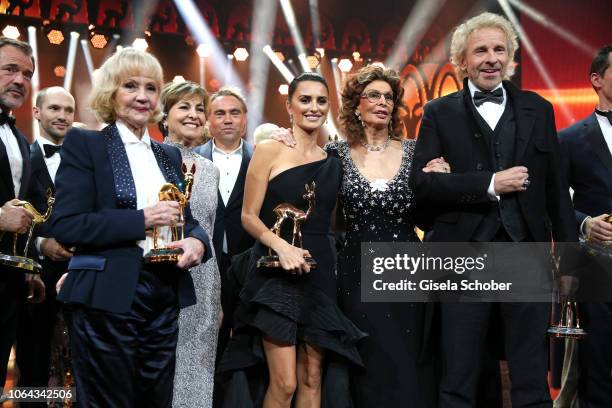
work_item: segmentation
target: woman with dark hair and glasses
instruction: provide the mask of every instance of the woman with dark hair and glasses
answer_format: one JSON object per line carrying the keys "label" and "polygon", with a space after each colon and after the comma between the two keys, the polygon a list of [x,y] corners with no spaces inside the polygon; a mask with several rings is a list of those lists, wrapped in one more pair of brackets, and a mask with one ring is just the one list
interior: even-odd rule
{"label": "woman with dark hair and glasses", "polygon": [[[431,306],[417,303],[377,303],[363,302],[361,296],[361,242],[401,242],[420,241],[416,234],[412,193],[408,184],[415,144],[415,140],[402,140],[403,126],[398,112],[402,105],[403,89],[396,71],[372,65],[362,68],[346,82],[342,92],[342,104],[339,117],[342,132],[346,140],[329,143],[324,149],[331,155],[340,158],[344,174],[340,189],[340,205],[344,217],[346,233],[344,246],[339,255],[338,266],[338,297],[342,311],[369,336],[359,343],[359,351],[364,361],[365,369],[357,367],[351,371],[350,386],[354,407],[404,407],[408,398],[414,407],[435,407],[435,391],[432,365],[429,356],[423,351],[429,349],[426,328],[431,320]],[[425,171],[450,172],[450,166],[441,158],[430,161]],[[278,134],[272,137],[287,144],[294,143],[289,134]]]}
{"label": "woman with dark hair and glasses", "polygon": [[[338,159],[327,154],[317,143],[317,137],[329,110],[329,93],[326,81],[317,73],[303,73],[294,79],[289,86],[287,106],[296,143],[295,149],[268,139],[259,143],[251,160],[247,174],[242,212],[242,222],[245,228],[257,241],[252,249],[240,298],[234,317],[234,333],[218,370],[230,378],[225,394],[225,406],[290,407],[294,399],[296,407],[319,407],[323,398],[330,407],[346,406],[349,396],[334,389],[328,393],[335,378],[327,369],[332,361],[344,360],[360,366],[361,362],[355,343],[365,336],[340,311],[336,303],[336,259],[330,226],[342,175],[341,165]],[[286,203],[294,206],[278,237],[270,230]],[[278,256],[282,268],[256,268],[257,260],[270,251]],[[301,247],[292,244],[293,222],[301,222]],[[304,258],[310,254],[317,263],[316,269],[311,269]]]}

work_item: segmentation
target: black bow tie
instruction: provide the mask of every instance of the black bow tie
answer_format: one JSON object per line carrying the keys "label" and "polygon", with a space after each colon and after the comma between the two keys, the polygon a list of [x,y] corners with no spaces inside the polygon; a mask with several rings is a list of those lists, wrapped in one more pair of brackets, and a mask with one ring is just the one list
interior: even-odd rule
{"label": "black bow tie", "polygon": [[0,126],[4,125],[5,124],[9,124],[9,126],[14,126],[15,122],[15,117],[3,111],[1,112],[0,113]]}
{"label": "black bow tie", "polygon": [[609,111],[601,111],[597,109],[595,109],[595,112],[599,115],[606,117],[609,121],[612,126],[612,111],[608,110]]}
{"label": "black bow tie", "polygon": [[48,158],[52,157],[55,153],[58,153],[61,149],[61,145],[44,144],[43,146],[45,153],[45,157]]}
{"label": "black bow tie", "polygon": [[482,105],[483,103],[488,101],[497,104],[503,104],[504,98],[502,88],[497,88],[496,90],[487,92],[475,91],[473,99],[476,106],[478,107]]}

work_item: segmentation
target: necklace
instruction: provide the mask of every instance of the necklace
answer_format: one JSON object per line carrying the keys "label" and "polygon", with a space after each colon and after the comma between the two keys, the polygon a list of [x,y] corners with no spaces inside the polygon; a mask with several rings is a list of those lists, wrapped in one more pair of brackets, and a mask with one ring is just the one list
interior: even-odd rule
{"label": "necklace", "polygon": [[361,145],[367,150],[371,152],[385,151],[384,150],[389,146],[391,139],[389,134],[388,137],[385,141],[385,142],[379,145],[375,145],[367,143],[362,139],[361,141]]}

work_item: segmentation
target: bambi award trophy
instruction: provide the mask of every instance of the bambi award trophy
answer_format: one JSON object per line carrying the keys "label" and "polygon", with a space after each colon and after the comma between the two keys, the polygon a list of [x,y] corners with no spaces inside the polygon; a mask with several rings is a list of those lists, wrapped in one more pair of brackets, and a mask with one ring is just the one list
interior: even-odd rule
{"label": "bambi award trophy", "polygon": [[41,215],[28,201],[17,201],[14,205],[25,209],[33,218],[29,229],[25,247],[23,251],[23,255],[18,255],[17,244],[19,234],[14,232],[13,243],[13,255],[11,255],[0,253],[0,264],[15,268],[22,269],[28,273],[41,274],[42,268],[40,264],[27,256],[34,229],[36,225],[46,222],[49,218],[51,214],[55,199],[52,195],[50,188],[47,192],[47,208],[44,214]]}
{"label": "bambi award trophy", "polygon": [[[283,223],[287,220],[293,221],[293,231],[291,244],[296,247],[296,240],[300,248],[302,248],[302,240],[301,225],[307,220],[309,216],[315,208],[315,183],[313,180],[310,185],[306,184],[303,197],[308,203],[308,207],[306,211],[300,209],[289,203],[282,203],[276,206],[273,211],[276,217],[276,221],[271,230],[271,231],[281,238],[281,228]],[[267,255],[262,256],[257,262],[257,268],[281,268],[281,264],[278,255],[272,253],[272,249],[270,248]],[[310,256],[303,257],[311,269],[315,269],[317,265],[316,261]]]}
{"label": "bambi award trophy", "polygon": [[[183,162],[182,166],[185,182],[184,192],[180,190],[177,186],[171,183],[167,183],[162,186],[158,195],[160,201],[176,201],[179,205],[179,218],[178,223],[180,226],[175,225],[171,226],[171,241],[175,241],[184,239],[184,210],[191,196],[191,192],[195,170],[195,164],[193,164],[189,172],[186,166]],[[158,227],[153,227],[153,247],[144,257],[144,262],[150,264],[176,264],[184,251],[180,248],[171,248],[164,246],[165,244],[160,237]]]}

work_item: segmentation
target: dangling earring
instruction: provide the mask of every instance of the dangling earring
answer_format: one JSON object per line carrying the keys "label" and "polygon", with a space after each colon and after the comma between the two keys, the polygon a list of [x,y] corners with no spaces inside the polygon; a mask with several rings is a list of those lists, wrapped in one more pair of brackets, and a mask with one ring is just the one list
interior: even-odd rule
{"label": "dangling earring", "polygon": [[393,136],[393,129],[392,120],[391,120],[388,125],[389,135],[389,137]]}
{"label": "dangling earring", "polygon": [[366,126],[365,123],[362,118],[360,112],[356,110],[355,113],[355,115],[360,122],[363,128],[365,129]]}
{"label": "dangling earring", "polygon": [[291,126],[293,126],[293,116],[290,112],[289,117],[289,118]]}

